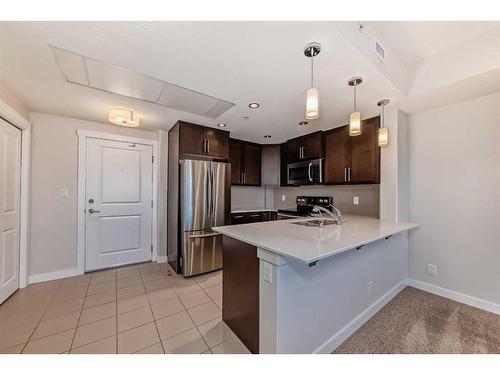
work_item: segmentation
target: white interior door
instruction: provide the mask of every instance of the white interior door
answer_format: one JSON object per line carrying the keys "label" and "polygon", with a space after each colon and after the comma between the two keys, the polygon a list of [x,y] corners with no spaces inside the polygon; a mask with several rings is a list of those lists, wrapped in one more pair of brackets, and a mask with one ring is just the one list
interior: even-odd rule
{"label": "white interior door", "polygon": [[19,234],[20,212],[20,172],[21,150],[21,131],[0,118],[0,303],[4,302],[9,296],[19,288]]}
{"label": "white interior door", "polygon": [[152,257],[152,146],[91,138],[87,138],[86,187],[86,256],[85,267],[87,271],[134,263],[149,261]]}

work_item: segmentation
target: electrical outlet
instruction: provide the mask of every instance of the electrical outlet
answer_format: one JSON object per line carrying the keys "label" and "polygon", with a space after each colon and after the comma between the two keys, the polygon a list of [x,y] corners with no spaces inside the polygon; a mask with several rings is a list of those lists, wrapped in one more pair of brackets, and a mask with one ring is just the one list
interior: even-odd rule
{"label": "electrical outlet", "polygon": [[359,197],[355,196],[354,198],[353,196],[353,204],[355,205],[359,205]]}
{"label": "electrical outlet", "polygon": [[63,199],[68,199],[69,197],[69,190],[66,188],[61,188],[60,193],[60,197]]}
{"label": "electrical outlet", "polygon": [[263,267],[264,269],[264,280],[270,283],[272,283],[273,282],[272,277],[272,265],[269,263],[265,262]]}
{"label": "electrical outlet", "polygon": [[285,202],[286,200],[286,195],[282,195],[281,198],[282,202]]}
{"label": "electrical outlet", "polygon": [[432,276],[436,276],[437,274],[437,266],[434,264],[427,264],[427,274]]}

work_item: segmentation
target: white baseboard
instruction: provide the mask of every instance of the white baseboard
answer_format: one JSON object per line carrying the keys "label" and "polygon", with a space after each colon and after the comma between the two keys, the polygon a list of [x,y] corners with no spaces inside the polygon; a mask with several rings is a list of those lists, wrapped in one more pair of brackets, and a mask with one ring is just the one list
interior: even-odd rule
{"label": "white baseboard", "polygon": [[167,261],[167,256],[158,256],[156,261],[158,262],[156,263],[166,263]]}
{"label": "white baseboard", "polygon": [[406,287],[406,280],[403,280],[375,302],[329,339],[314,351],[313,353],[324,353],[326,354],[331,353],[355,332],[366,322],[372,317],[385,305],[390,301],[402,290]]}
{"label": "white baseboard", "polygon": [[424,282],[413,279],[407,279],[407,285],[434,294],[462,303],[484,310],[500,315],[500,304],[495,303],[448,289]]}
{"label": "white baseboard", "polygon": [[78,268],[70,268],[72,269],[67,269],[58,271],[43,273],[32,275],[29,276],[29,284],[36,283],[53,280],[69,277],[76,276],[80,274],[77,269]]}

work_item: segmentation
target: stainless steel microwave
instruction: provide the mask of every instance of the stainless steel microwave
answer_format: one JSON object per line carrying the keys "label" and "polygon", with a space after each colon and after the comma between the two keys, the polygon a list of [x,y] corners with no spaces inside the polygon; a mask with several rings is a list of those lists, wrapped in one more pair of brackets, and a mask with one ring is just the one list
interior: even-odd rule
{"label": "stainless steel microwave", "polygon": [[317,159],[313,160],[294,163],[287,164],[287,181],[289,185],[299,185],[314,184],[318,184],[322,183],[322,159]]}

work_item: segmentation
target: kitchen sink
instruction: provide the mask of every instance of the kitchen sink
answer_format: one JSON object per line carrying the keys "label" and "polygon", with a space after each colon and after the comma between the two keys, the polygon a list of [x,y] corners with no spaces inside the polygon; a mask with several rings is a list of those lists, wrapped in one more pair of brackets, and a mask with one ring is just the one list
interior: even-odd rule
{"label": "kitchen sink", "polygon": [[304,220],[300,221],[292,222],[292,224],[310,227],[321,227],[321,223],[323,220],[323,226],[332,225],[337,223],[333,220],[327,219],[322,220],[320,219],[316,219],[312,220]]}

